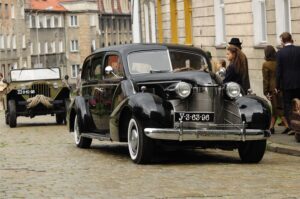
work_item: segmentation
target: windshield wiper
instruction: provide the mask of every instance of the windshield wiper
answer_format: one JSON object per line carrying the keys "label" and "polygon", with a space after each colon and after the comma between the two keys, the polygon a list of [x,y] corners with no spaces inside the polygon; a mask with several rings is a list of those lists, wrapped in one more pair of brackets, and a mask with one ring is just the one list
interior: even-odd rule
{"label": "windshield wiper", "polygon": [[150,73],[162,73],[169,72],[169,70],[152,70],[151,68]]}

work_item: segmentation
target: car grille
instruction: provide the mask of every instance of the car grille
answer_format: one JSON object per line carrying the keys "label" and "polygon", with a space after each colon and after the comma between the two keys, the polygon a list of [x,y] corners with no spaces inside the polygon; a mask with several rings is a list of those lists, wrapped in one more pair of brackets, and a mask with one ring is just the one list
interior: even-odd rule
{"label": "car grille", "polygon": [[43,95],[47,97],[50,97],[50,89],[49,85],[45,84],[33,84],[31,88],[33,90],[35,90],[35,94],[30,94],[30,97],[33,97],[37,95]]}

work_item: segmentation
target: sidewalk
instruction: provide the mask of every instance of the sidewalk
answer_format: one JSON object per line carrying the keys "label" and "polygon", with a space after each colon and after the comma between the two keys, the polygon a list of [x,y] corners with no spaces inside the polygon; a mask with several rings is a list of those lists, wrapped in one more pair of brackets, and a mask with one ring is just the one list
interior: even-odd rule
{"label": "sidewalk", "polygon": [[286,128],[281,126],[276,126],[275,129],[275,134],[272,134],[270,138],[268,139],[267,150],[270,151],[285,154],[291,155],[300,156],[300,142],[297,142],[294,135],[281,134],[281,132]]}

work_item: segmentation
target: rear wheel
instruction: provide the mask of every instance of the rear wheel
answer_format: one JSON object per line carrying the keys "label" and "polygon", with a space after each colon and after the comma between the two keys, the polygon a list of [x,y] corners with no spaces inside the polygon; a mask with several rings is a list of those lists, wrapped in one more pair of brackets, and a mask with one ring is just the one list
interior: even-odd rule
{"label": "rear wheel", "polygon": [[264,155],[266,147],[266,140],[261,140],[257,141],[249,141],[242,143],[241,144],[238,149],[239,155],[242,161],[242,162],[249,163],[256,163],[260,162]]}
{"label": "rear wheel", "polygon": [[90,138],[86,138],[81,136],[79,121],[79,119],[76,114],[74,121],[74,137],[76,146],[80,148],[89,148],[92,142],[92,139]]}
{"label": "rear wheel", "polygon": [[128,127],[127,136],[128,134],[128,147],[130,156],[133,161],[134,162],[138,164],[144,164],[150,162],[152,158],[153,154],[153,141],[144,134],[144,128],[142,122],[137,119],[134,117],[132,117],[129,122]]}
{"label": "rear wheel", "polygon": [[16,105],[14,100],[9,100],[8,103],[8,122],[10,127],[12,128],[16,127],[17,123],[16,109]]}

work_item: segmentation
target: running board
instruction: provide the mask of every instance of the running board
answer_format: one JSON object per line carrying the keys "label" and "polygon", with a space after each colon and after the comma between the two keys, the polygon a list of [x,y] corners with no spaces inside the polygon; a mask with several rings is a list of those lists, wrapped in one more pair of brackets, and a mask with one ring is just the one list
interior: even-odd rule
{"label": "running board", "polygon": [[101,141],[111,141],[109,134],[104,134],[88,133],[82,133],[81,136],[86,138],[97,139]]}

